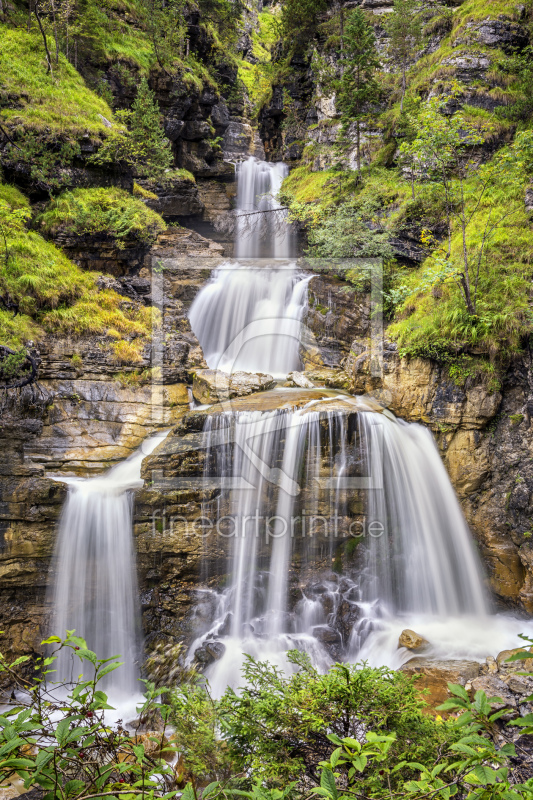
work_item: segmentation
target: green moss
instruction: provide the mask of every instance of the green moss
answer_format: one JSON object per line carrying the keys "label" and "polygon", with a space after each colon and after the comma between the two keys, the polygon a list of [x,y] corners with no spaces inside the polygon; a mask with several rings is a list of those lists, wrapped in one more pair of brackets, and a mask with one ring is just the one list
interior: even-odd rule
{"label": "green moss", "polygon": [[[0,308],[0,343],[19,348],[29,340],[38,341],[46,334],[97,335],[107,337],[111,340],[140,337],[139,343],[150,334],[152,324],[158,324],[158,314],[150,308],[125,303],[123,298],[112,290],[99,291],[97,284],[98,274],[85,272],[52,243],[44,239],[36,232],[22,229],[7,231],[8,258],[0,263],[0,294],[7,295],[19,306],[19,313],[15,315]],[[22,203],[20,193],[0,185],[0,196],[13,195],[15,203]]]}
{"label": "green moss", "polygon": [[43,44],[39,34],[34,31],[30,33],[21,29],[12,29],[0,23],[0,37],[2,44],[0,51],[0,104],[3,119],[13,126],[22,125],[33,129],[72,135],[87,133],[100,137],[106,130],[100,115],[112,120],[112,112],[107,103],[88,88],[80,75],[68,61],[61,55],[53,77],[46,73]]}
{"label": "green moss", "polygon": [[257,115],[262,107],[267,104],[271,97],[273,84],[279,76],[279,65],[271,64],[271,52],[279,37],[279,22],[277,10],[267,10],[258,14],[258,29],[252,33],[252,54],[258,60],[256,64],[252,64],[241,58],[238,63],[238,75],[245,87],[252,106],[252,113]]}
{"label": "green moss", "polygon": [[467,22],[483,20],[488,18],[495,19],[500,15],[516,20],[519,20],[524,7],[523,2],[516,0],[490,0],[490,4],[485,0],[467,0],[454,10],[454,26],[457,31]]}
{"label": "green moss", "polygon": [[326,204],[333,201],[337,194],[337,184],[342,175],[340,170],[330,169],[314,172],[309,165],[303,165],[292,170],[289,175],[284,181],[282,187],[282,195],[298,203],[317,203]]}
{"label": "green moss", "polygon": [[[531,237],[530,223],[523,202],[524,190],[527,179],[525,173],[522,180],[512,184],[495,186],[484,195],[479,211],[468,229],[467,245],[472,253],[480,246],[489,215],[491,220],[507,217],[495,230],[488,244],[480,273],[478,294],[479,300],[477,315],[467,314],[457,286],[453,283],[446,283],[408,298],[400,308],[398,318],[389,329],[389,334],[398,341],[403,355],[432,357],[447,359],[467,348],[473,348],[480,354],[501,359],[520,351],[522,339],[530,331],[533,320],[529,305],[529,294],[533,271],[533,241]],[[459,262],[462,252],[462,239],[460,230],[453,231],[451,259]],[[431,264],[430,260],[413,273],[407,281],[408,286],[416,287],[423,282],[423,277]]]}
{"label": "green moss", "polygon": [[170,186],[173,182],[183,180],[195,183],[197,182],[193,174],[185,168],[178,169],[173,169],[165,171],[162,175],[156,178],[147,179],[146,182],[150,187],[161,186]]}
{"label": "green moss", "polygon": [[35,220],[42,231],[49,234],[62,230],[70,234],[107,234],[120,241],[128,237],[133,237],[146,242],[154,241],[158,233],[166,230],[166,225],[160,215],[150,209],[140,200],[121,189],[112,187],[106,188],[77,189],[64,193],[50,203],[45,211]]}
{"label": "green moss", "polygon": [[30,204],[28,198],[19,191],[16,187],[6,184],[0,184],[0,200],[8,204],[13,209],[23,209],[30,210]]}

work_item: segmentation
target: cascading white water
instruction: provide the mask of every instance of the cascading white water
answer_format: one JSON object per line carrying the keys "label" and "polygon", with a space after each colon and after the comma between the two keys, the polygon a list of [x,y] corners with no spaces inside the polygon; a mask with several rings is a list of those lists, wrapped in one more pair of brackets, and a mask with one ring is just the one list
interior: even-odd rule
{"label": "cascading white water", "polygon": [[[214,271],[212,279],[200,292],[190,308],[189,317],[192,329],[198,338],[209,367],[230,373],[236,371],[261,372],[282,377],[301,366],[299,353],[301,322],[306,305],[308,277],[301,275],[290,258],[292,246],[291,229],[286,220],[286,214],[276,198],[287,171],[286,165],[265,163],[251,158],[237,165],[238,184],[235,253],[241,262],[226,262]],[[271,258],[256,263],[264,251]],[[241,263],[250,259],[254,259],[254,263]]]}
{"label": "cascading white water", "polygon": [[[233,490],[217,507],[215,514],[222,508],[231,528],[223,533],[233,542],[226,572],[232,576],[231,586],[219,596],[214,624],[193,643],[190,653],[214,639],[225,645],[224,655],[207,669],[215,693],[236,682],[246,653],[289,667],[284,654],[295,647],[307,651],[318,666],[326,667],[332,656],[357,661],[370,636],[383,630],[382,620],[423,614],[434,619],[470,617],[485,619],[490,611],[480,562],[431,435],[419,425],[408,425],[388,415],[359,410],[355,432],[346,412],[320,412],[320,403],[313,402],[296,411],[226,413],[207,418],[207,469],[225,477],[242,478],[254,489]],[[337,548],[350,539],[350,503],[359,485],[365,485],[365,536],[359,541],[354,571],[340,578],[330,571]],[[389,660],[390,653],[381,652],[381,660]]]}
{"label": "cascading white water", "polygon": [[277,198],[283,180],[288,174],[287,166],[282,163],[269,163],[250,158],[239,163],[237,167],[237,198],[235,252],[236,258],[259,258],[265,253],[268,258],[290,259],[292,242],[291,229],[286,220],[286,214]]}
{"label": "cascading white water", "polygon": [[379,521],[385,527],[382,535],[370,537],[368,572],[370,578],[363,592],[363,600],[370,602],[378,601],[396,613],[421,613],[453,616],[466,613],[486,614],[488,607],[481,566],[460,507],[430,432],[420,425],[394,421],[382,414],[367,412],[358,416],[359,435],[367,473],[380,485],[367,492],[367,519]]}
{"label": "cascading white water", "polygon": [[[189,653],[218,636],[225,646],[224,656],[207,670],[217,691],[238,680],[244,652],[286,665],[284,651],[295,646],[309,651],[316,662],[324,666],[331,657],[355,660],[364,655],[375,663],[397,662],[398,633],[414,618],[423,630],[444,620],[487,619],[489,604],[479,558],[431,434],[419,425],[407,425],[389,415],[360,410],[354,432],[345,413],[320,414],[320,404],[313,403],[295,412],[242,413],[208,419],[206,433],[218,456],[216,474],[245,478],[255,489],[235,492],[218,503],[218,514],[229,507],[239,533],[235,535],[227,569],[232,585],[218,596],[212,627],[200,635]],[[261,371],[281,376],[299,367],[299,341],[309,278],[298,274],[295,265],[249,264],[240,262],[223,264],[191,306],[190,320],[210,367],[225,370]],[[238,201],[235,254],[241,259],[259,258],[266,252],[277,259],[290,254],[290,230],[284,226],[276,195],[287,168],[250,159],[238,166]],[[350,523],[350,505],[363,502],[367,536],[357,542],[353,573],[340,578],[330,571]],[[296,535],[291,526],[298,515],[308,521],[313,513],[327,526],[338,519],[343,532],[329,529],[326,536],[303,534]],[[288,526],[289,535],[272,530],[266,540],[249,529],[255,516],[276,518],[275,526]],[[220,436],[211,436],[216,427],[226,428],[233,446],[217,447]],[[326,473],[329,488],[325,495],[320,487]]]}
{"label": "cascading white water", "polygon": [[[74,630],[87,641],[88,646],[102,659],[118,654],[125,663],[119,671],[110,674],[106,685],[127,694],[133,693],[136,688],[140,650],[139,602],[132,537],[132,489],[142,486],[140,475],[142,459],[152,451],[166,434],[159,434],[145,441],[140,449],[127,460],[113,468],[103,476],[89,479],[62,479],[70,485],[67,500],[61,515],[52,568],[54,579],[49,588],[49,601],[53,608],[52,630],[58,635],[65,636],[67,630]],[[81,671],[79,661],[75,661],[71,650],[65,649],[59,653],[54,680],[71,681]]]}

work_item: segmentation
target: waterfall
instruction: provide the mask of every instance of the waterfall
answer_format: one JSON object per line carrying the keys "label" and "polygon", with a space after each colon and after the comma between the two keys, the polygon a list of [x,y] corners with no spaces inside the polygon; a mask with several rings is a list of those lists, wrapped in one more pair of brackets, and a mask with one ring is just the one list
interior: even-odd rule
{"label": "waterfall", "polygon": [[[437,619],[466,616],[483,618],[490,612],[481,566],[461,511],[430,433],[418,425],[408,425],[386,413],[319,410],[322,403],[314,401],[295,411],[223,413],[207,417],[205,433],[207,437],[206,474],[243,480],[248,489],[233,489],[218,499],[215,507],[204,507],[204,516],[224,520],[225,527],[217,531],[230,542],[227,571],[232,583],[217,597],[217,614],[211,625],[192,645],[190,655],[213,640],[225,645],[222,657],[207,669],[215,694],[237,680],[246,653],[289,668],[284,654],[295,647],[308,652],[317,666],[325,667],[333,658],[357,661],[371,633],[381,630],[381,619],[421,614]],[[341,576],[332,569],[338,549],[351,541],[357,546],[353,569]],[[349,507],[356,495],[364,498],[363,528],[356,526]]]}
{"label": "waterfall", "polygon": [[[251,158],[240,163],[237,169],[238,181],[235,252],[239,261],[224,262],[214,273],[210,281],[199,293],[189,311],[190,326],[199,339],[208,367],[230,373],[236,371],[261,372],[281,377],[302,366],[299,353],[301,322],[306,306],[309,277],[301,274],[294,263],[289,260],[292,247],[291,229],[286,220],[286,212],[275,199],[288,169],[282,164],[271,164]],[[258,260],[263,253],[268,253],[269,259]]]}
{"label": "waterfall", "polygon": [[237,183],[238,187],[237,198],[235,254],[237,258],[259,258],[264,255],[268,258],[278,258],[287,259],[291,256],[292,242],[291,229],[286,220],[286,212],[281,206],[277,198],[283,179],[289,174],[285,164],[258,161],[253,157],[239,163],[237,167]]}
{"label": "waterfall", "polygon": [[396,613],[424,613],[453,616],[464,613],[483,614],[488,611],[487,600],[480,563],[460,507],[430,432],[421,425],[389,420],[385,415],[370,412],[358,415],[359,432],[366,473],[377,477],[381,485],[367,492],[367,513],[369,519],[379,521],[384,527],[382,535],[371,537],[368,572],[372,580],[366,587],[365,600],[372,602],[379,601]]}
{"label": "waterfall", "polygon": [[[359,404],[358,409],[330,411],[315,400],[296,410],[228,412],[207,417],[205,432],[207,439],[206,475],[230,478],[233,486],[241,479],[248,488],[223,492],[214,506],[202,509],[205,516],[215,518],[219,535],[229,540],[226,574],[232,577],[230,585],[214,595],[216,613],[191,646],[190,655],[217,642],[219,658],[206,671],[216,693],[238,680],[245,653],[291,668],[284,654],[294,646],[309,653],[314,663],[324,668],[331,660],[368,658],[374,663],[398,663],[398,633],[413,620],[422,631],[444,620],[486,620],[490,609],[480,561],[458,503],[430,432]],[[275,261],[290,256],[290,233],[276,197],[287,168],[250,159],[239,165],[235,254],[239,260],[222,264],[192,304],[189,317],[210,368],[267,372],[280,377],[300,367],[299,346],[309,278],[298,273],[296,264]],[[464,628],[461,646],[469,652]],[[267,252],[271,260],[257,260]],[[221,519],[228,528],[218,530]]]}
{"label": "waterfall", "polygon": [[[152,451],[165,435],[160,434],[145,441],[142,447],[128,459],[101,476],[89,479],[62,478],[69,485],[68,496],[61,515],[52,568],[54,579],[49,588],[48,600],[52,606],[52,631],[61,636],[73,629],[87,641],[88,645],[101,659],[119,655],[125,665],[106,679],[106,686],[117,689],[126,694],[134,692],[138,677],[138,663],[140,652],[139,598],[132,538],[132,490],[143,485],[140,475],[142,459]],[[69,649],[60,651],[54,680],[70,681],[79,674],[80,664]]]}

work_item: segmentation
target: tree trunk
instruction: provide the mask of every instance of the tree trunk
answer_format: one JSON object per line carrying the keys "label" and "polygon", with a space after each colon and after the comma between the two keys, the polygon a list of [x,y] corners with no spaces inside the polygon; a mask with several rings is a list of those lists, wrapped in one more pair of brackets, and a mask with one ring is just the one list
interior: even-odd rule
{"label": "tree trunk", "polygon": [[43,28],[41,20],[38,11],[38,4],[39,3],[35,2],[34,7],[34,11],[38,24],[43,40],[48,65],[47,70],[47,74],[49,71],[53,78],[52,61],[48,46],[46,34]]}
{"label": "tree trunk", "polygon": [[403,112],[403,107],[406,90],[406,59],[404,55],[402,66],[402,89],[401,102],[400,111]]}
{"label": "tree trunk", "polygon": [[56,53],[56,66],[59,62],[59,46],[57,24],[56,13],[54,0],[51,0],[51,4],[53,19],[53,26],[55,43]]}
{"label": "tree trunk", "polygon": [[360,122],[358,118],[356,121],[356,150],[357,170],[360,174],[361,170],[361,165],[360,142]]}

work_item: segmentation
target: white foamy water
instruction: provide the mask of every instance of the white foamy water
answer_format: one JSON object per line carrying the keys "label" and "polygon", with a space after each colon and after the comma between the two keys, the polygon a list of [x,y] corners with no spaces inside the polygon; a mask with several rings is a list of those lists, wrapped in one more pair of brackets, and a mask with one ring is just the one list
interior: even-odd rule
{"label": "white foamy water", "polygon": [[[102,476],[88,479],[63,478],[69,485],[68,497],[61,515],[52,568],[53,580],[49,588],[48,600],[52,605],[52,631],[63,638],[68,630],[74,630],[87,641],[88,646],[102,659],[118,654],[125,664],[105,679],[105,688],[120,696],[130,696],[138,686],[138,669],[141,641],[139,599],[132,536],[132,490],[143,485],[140,475],[142,459],[154,450],[167,434],[161,433],[146,440],[137,452]],[[76,678],[82,669],[81,662],[68,647],[60,652],[53,680],[68,681]]]}
{"label": "white foamy water", "polygon": [[[399,633],[408,626],[430,641],[429,657],[483,659],[517,643],[517,635],[525,629],[523,622],[493,615],[480,560],[431,434],[420,425],[408,425],[387,414],[359,411],[355,431],[345,412],[320,412],[320,405],[312,402],[305,408],[295,411],[227,413],[208,417],[205,433],[208,438],[208,470],[223,478],[241,478],[254,489],[233,490],[217,500],[234,529],[226,570],[232,584],[216,597],[216,613],[208,630],[201,633],[190,649],[190,659],[198,648],[216,641],[223,646],[223,656],[208,667],[207,674],[215,693],[221,693],[227,685],[238,686],[245,653],[292,671],[286,659],[287,650],[296,648],[307,652],[317,667],[324,669],[335,660],[399,666],[413,655],[398,646]],[[343,577],[330,572],[330,565],[347,529],[310,531],[309,525],[314,513],[322,520],[345,520],[349,503],[357,493],[364,495],[367,534],[359,543],[352,567]],[[206,517],[222,512],[205,508]],[[305,515],[308,527],[303,533],[301,518]],[[263,521],[268,518],[269,536]]]}
{"label": "white foamy water", "polygon": [[[281,209],[277,196],[287,169],[284,164],[273,164],[250,158],[237,167],[238,184],[235,253],[239,261],[229,261],[220,266],[192,304],[189,313],[191,327],[198,338],[209,367],[230,373],[236,371],[261,372],[281,377],[302,367],[299,354],[302,317],[307,305],[307,288],[310,277],[302,275],[290,260],[293,236],[286,220],[286,211]],[[266,250],[268,257],[257,261]]]}

